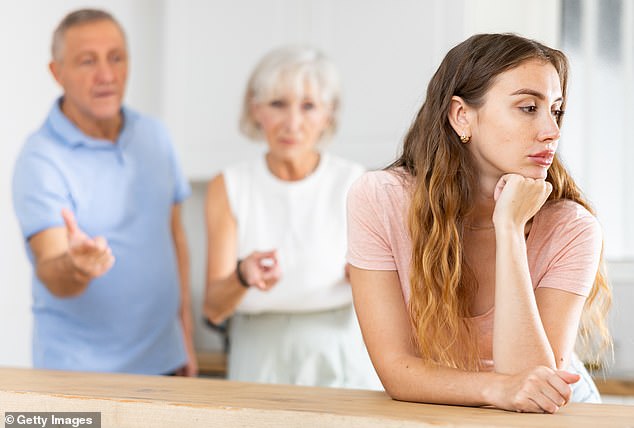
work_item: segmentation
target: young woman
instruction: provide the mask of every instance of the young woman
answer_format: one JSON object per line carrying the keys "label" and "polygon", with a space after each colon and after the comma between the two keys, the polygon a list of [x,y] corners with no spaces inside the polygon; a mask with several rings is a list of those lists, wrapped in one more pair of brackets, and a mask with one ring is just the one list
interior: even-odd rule
{"label": "young woman", "polygon": [[381,388],[370,362],[352,306],[352,295],[346,273],[346,223],[345,214],[346,194],[352,182],[364,172],[362,166],[328,154],[319,147],[336,129],[339,101],[339,79],[333,64],[322,54],[314,49],[287,47],[275,50],[266,55],[255,68],[247,86],[241,123],[242,133],[256,140],[265,140],[268,150],[263,157],[228,167],[209,183],[206,210],[208,233],[208,281],[205,312],[210,321],[217,324],[230,316],[229,339],[228,378],[234,380],[338,387]]}
{"label": "young woman", "polygon": [[428,86],[426,99],[405,139],[402,157],[384,171],[368,172],[352,186],[348,198],[348,258],[355,305],[370,356],[387,392],[395,399],[422,402],[495,407],[523,412],[553,412],[570,400],[599,401],[593,382],[573,352],[580,319],[588,321],[581,328],[585,338],[595,337],[594,350],[610,344],[604,320],[611,294],[601,270],[602,236],[597,220],[556,154],[566,94],[567,61],[563,53],[536,42],[511,34],[482,34],[470,38],[449,51]]}

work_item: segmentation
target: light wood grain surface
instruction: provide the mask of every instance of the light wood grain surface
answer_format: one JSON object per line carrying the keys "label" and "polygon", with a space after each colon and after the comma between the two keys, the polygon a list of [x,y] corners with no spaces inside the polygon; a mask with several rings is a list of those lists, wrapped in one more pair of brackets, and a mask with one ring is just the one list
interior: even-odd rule
{"label": "light wood grain surface", "polygon": [[393,401],[384,392],[243,383],[209,379],[191,379],[171,377],[124,375],[0,368],[0,411],[44,412],[79,411],[102,412],[102,427],[109,427],[351,427],[575,427],[634,427],[634,406],[578,404],[570,404],[554,415],[520,414],[491,409],[419,404]]}
{"label": "light wood grain surface", "polygon": [[[629,396],[634,397],[634,375],[630,374],[625,374],[621,377],[604,377],[600,372],[593,378],[601,394],[620,396]],[[198,364],[201,375],[223,378],[226,376],[226,370],[227,358],[225,353],[220,351],[198,351],[197,356]]]}

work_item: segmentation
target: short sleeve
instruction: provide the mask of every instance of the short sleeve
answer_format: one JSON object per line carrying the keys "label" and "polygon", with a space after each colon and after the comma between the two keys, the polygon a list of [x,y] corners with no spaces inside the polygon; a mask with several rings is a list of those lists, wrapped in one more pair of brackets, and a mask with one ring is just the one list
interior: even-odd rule
{"label": "short sleeve", "polygon": [[36,233],[52,227],[64,226],[63,219],[61,215],[62,208],[72,209],[72,201],[67,183],[62,173],[52,159],[47,158],[46,154],[27,150],[22,152],[15,165],[12,185],[13,201],[14,209],[24,237],[26,241]]}
{"label": "short sleeve", "polygon": [[172,168],[175,183],[173,204],[177,204],[182,203],[185,199],[191,195],[191,187],[188,180],[183,171],[181,165],[176,149],[171,139],[167,130],[163,129],[163,132],[166,137],[166,142],[168,146],[168,151]]}
{"label": "short sleeve", "polygon": [[352,265],[359,268],[371,270],[398,270],[396,265],[387,230],[389,226],[385,213],[381,210],[386,206],[378,195],[384,194],[380,189],[380,184],[373,178],[376,173],[370,172],[364,174],[352,184],[347,197],[347,224],[348,242],[347,261]]}
{"label": "short sleeve", "polygon": [[548,268],[536,286],[559,289],[587,297],[593,285],[599,264],[602,250],[602,233],[601,228],[596,218],[582,207],[577,205],[572,210],[572,215],[566,222],[555,227],[550,239],[553,244],[554,251],[549,257]]}

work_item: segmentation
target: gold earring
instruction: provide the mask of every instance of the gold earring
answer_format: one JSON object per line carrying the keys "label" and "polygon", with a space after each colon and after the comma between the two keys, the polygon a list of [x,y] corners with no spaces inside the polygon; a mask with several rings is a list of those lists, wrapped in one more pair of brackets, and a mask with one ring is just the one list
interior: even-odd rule
{"label": "gold earring", "polygon": [[460,137],[460,141],[463,143],[467,143],[471,140],[471,136],[467,136],[467,135],[463,133]]}

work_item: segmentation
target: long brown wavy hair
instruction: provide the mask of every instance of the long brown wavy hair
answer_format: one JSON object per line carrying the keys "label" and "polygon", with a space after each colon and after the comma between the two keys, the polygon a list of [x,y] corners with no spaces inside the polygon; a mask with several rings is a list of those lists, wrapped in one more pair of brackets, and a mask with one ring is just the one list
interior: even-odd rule
{"label": "long brown wavy hair", "polygon": [[[408,223],[412,242],[410,314],[420,356],[427,361],[445,366],[474,370],[481,369],[476,333],[470,321],[470,306],[478,290],[476,281],[464,258],[462,235],[463,220],[469,214],[477,188],[477,170],[466,145],[461,143],[448,118],[451,100],[454,95],[460,97],[469,105],[477,108],[482,105],[486,94],[498,75],[532,59],[552,63],[559,76],[565,104],[569,62],[563,53],[535,41],[512,34],[480,34],[471,37],[450,50],[429,83],[425,100],[405,138],[402,155],[387,169],[403,171],[412,178],[412,195]],[[604,270],[603,254],[601,263],[582,315],[579,331],[582,358],[586,361],[599,361],[604,352],[611,349],[611,340],[607,327],[606,317],[611,301],[611,293]],[[556,154],[546,179],[554,186],[548,200],[569,199],[594,212]],[[561,127],[561,116],[556,120]]]}

